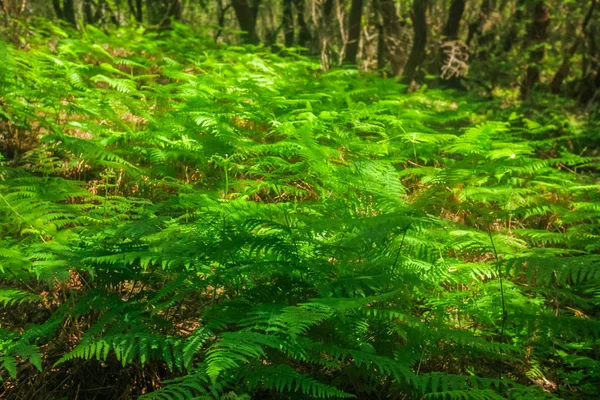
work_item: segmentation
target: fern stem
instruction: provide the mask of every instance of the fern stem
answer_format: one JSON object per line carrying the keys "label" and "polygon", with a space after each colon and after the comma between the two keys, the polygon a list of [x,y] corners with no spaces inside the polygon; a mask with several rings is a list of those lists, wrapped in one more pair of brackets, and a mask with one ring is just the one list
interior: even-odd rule
{"label": "fern stem", "polygon": [[226,154],[224,165],[225,181],[225,189],[224,196],[226,200],[228,197],[229,184],[228,173],[228,155]]}
{"label": "fern stem", "polygon": [[424,354],[426,350],[426,346],[424,343],[423,347],[419,361],[418,367],[417,369],[416,376],[419,376],[422,363],[424,356]]}
{"label": "fern stem", "polygon": [[505,336],[504,335],[505,323],[507,319],[507,313],[505,305],[505,299],[503,287],[503,278],[500,264],[496,248],[492,236],[490,227],[488,225],[488,233],[492,247],[496,262],[499,280],[501,296],[502,318],[501,337]]}
{"label": "fern stem", "polygon": [[410,223],[405,229],[403,233],[401,241],[400,246],[396,254],[396,255],[393,266],[392,267],[392,271],[395,271],[395,269],[397,265],[398,260],[402,250],[406,234],[410,227]]}
{"label": "fern stem", "polygon": [[[502,316],[502,321],[500,339],[502,343],[504,339],[504,334],[507,317],[507,313],[505,303],[505,299],[503,285],[503,278],[499,259],[491,231],[491,228],[488,224],[488,233],[493,251],[496,262],[499,281],[500,287],[501,298]],[[500,381],[502,378],[502,368],[500,366],[498,373]]]}
{"label": "fern stem", "polygon": [[290,221],[286,210],[284,206],[283,210],[286,223],[288,230],[294,246],[294,248],[296,259],[296,264],[299,265],[299,255],[297,243],[292,230]]}
{"label": "fern stem", "polygon": [[[24,217],[15,209],[12,206],[0,192],[0,197],[11,211],[19,218],[25,222],[28,223],[27,219]],[[37,234],[43,243],[47,242],[46,241],[41,234]],[[34,226],[30,223],[29,224],[29,225],[32,230],[36,230]]]}

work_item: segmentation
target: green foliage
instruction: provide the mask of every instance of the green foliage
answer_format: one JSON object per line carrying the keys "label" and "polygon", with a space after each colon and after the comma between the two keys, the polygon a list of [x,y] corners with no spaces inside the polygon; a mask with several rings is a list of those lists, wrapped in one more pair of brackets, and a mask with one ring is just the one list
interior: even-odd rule
{"label": "green foliage", "polygon": [[[291,52],[284,57],[265,50],[213,45],[176,24],[173,30],[150,38],[130,29],[109,35],[90,27],[79,37],[57,37],[50,26],[38,26],[27,51],[4,44],[0,72],[0,131],[3,139],[0,172],[0,302],[8,311],[1,316],[0,360],[8,394],[23,374],[35,375],[28,364],[43,372],[47,392],[71,397],[85,381],[59,379],[60,374],[101,365],[106,371],[139,371],[138,380],[118,378],[104,394],[122,393],[123,381],[132,395],[150,399],[337,398],[422,398],[426,399],[589,398],[600,381],[597,338],[600,333],[600,213],[597,151],[574,145],[600,134],[597,122],[568,125],[568,117],[549,111],[533,120],[501,107],[501,98],[488,103],[446,92],[424,89],[410,94],[396,81],[339,69],[323,73],[315,62]],[[155,377],[142,385],[142,377]]]}

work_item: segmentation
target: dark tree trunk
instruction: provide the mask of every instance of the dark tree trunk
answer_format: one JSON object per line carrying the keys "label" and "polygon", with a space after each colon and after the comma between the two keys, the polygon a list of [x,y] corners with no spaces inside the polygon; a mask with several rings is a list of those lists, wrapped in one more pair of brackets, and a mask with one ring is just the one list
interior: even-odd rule
{"label": "dark tree trunk", "polygon": [[324,14],[325,18],[328,18],[330,16],[333,9],[334,1],[332,0],[325,0],[324,6],[323,11],[324,9]]}
{"label": "dark tree trunk", "polygon": [[479,12],[477,17],[468,27],[468,34],[466,42],[467,46],[471,46],[471,43],[475,38],[477,43],[474,53],[479,60],[486,60],[491,52],[494,45],[494,36],[493,27],[488,22],[494,9],[494,4],[489,0],[482,0]]}
{"label": "dark tree trunk", "polygon": [[393,75],[398,76],[402,71],[402,54],[400,54],[400,46],[399,46],[402,24],[400,19],[397,14],[394,0],[378,0],[376,3],[379,15],[382,21],[382,32],[380,32],[380,45],[382,45],[382,55],[385,54],[389,60],[392,70]]}
{"label": "dark tree trunk", "polygon": [[361,21],[362,17],[363,9],[363,0],[352,0],[351,10],[349,19],[348,38],[348,42],[346,46],[346,52],[345,57],[348,62],[352,63],[356,63],[358,51],[360,36]]}
{"label": "dark tree trunk", "polygon": [[128,5],[130,12],[134,17],[136,21],[136,22],[141,23],[143,22],[143,11],[142,0],[135,0],[134,4],[134,0],[128,0]]}
{"label": "dark tree trunk", "polygon": [[582,67],[582,74],[578,89],[579,101],[582,103],[587,103],[595,96],[595,92],[600,89],[600,63],[598,60],[598,48],[596,40],[599,35],[600,30],[598,26],[592,23],[588,32],[587,37],[588,41]]}
{"label": "dark tree trunk", "polygon": [[384,69],[386,61],[385,60],[385,39],[384,28],[382,24],[377,25],[378,34],[377,57],[377,66],[380,71]]}
{"label": "dark tree trunk", "polygon": [[504,42],[504,51],[506,52],[510,51],[513,47],[517,38],[517,34],[519,26],[523,18],[524,14],[525,5],[527,0],[517,0],[516,10],[512,19],[511,26],[507,35]]}
{"label": "dark tree trunk", "polygon": [[167,12],[167,5],[166,0],[146,0],[147,21],[151,25],[159,25],[162,21]]}
{"label": "dark tree trunk", "polygon": [[92,7],[92,3],[93,4],[92,0],[84,0],[83,6],[84,20],[86,24],[91,24],[93,25],[96,21],[94,17],[95,12],[94,14]]}
{"label": "dark tree trunk", "polygon": [[466,0],[453,0],[450,6],[448,19],[444,29],[444,35],[447,40],[457,40],[461,20],[465,9]]}
{"label": "dark tree trunk", "polygon": [[448,66],[451,62],[450,56],[445,52],[452,48],[463,48],[454,43],[449,43],[457,40],[461,21],[464,13],[466,0],[452,0],[450,7],[447,21],[443,33],[444,37],[441,44],[439,52],[439,61],[441,64],[439,71],[442,85],[457,89],[461,88],[460,76],[463,72],[463,70],[453,67],[452,65]]}
{"label": "dark tree trunk", "polygon": [[426,13],[428,4],[428,0],[414,0],[410,15],[412,21],[414,34],[412,49],[404,69],[404,78],[407,83],[410,83],[414,80],[417,69],[421,64],[424,58],[427,39]]}
{"label": "dark tree trunk", "polygon": [[64,18],[63,13],[62,6],[60,0],[53,0],[53,7],[57,18],[62,19]]}
{"label": "dark tree trunk", "polygon": [[254,7],[249,6],[248,0],[232,0],[231,2],[233,7],[241,30],[245,32],[243,39],[245,43],[256,44],[259,42],[256,30],[256,19],[258,8],[258,1]]}
{"label": "dark tree trunk", "polygon": [[231,4],[228,5],[224,7],[223,4],[222,0],[217,0],[218,23],[218,27],[214,37],[215,42],[218,40],[222,33],[224,25],[225,25],[225,16],[227,12],[231,6]]}
{"label": "dark tree trunk", "polygon": [[304,8],[305,5],[303,0],[294,0],[294,4],[296,11],[297,20],[299,31],[298,44],[301,46],[306,47],[311,40],[312,40],[312,36],[309,29],[304,16],[305,12]]}
{"label": "dark tree trunk", "polygon": [[143,21],[143,9],[142,0],[135,0],[136,2],[136,8],[135,17],[137,22],[142,23]]}
{"label": "dark tree trunk", "polygon": [[540,69],[545,53],[543,45],[547,38],[547,29],[550,22],[550,11],[544,0],[536,2],[533,6],[532,15],[532,20],[528,28],[528,44],[534,47],[530,54],[530,59],[525,78],[521,87],[521,98],[528,98],[535,84],[539,81],[540,73]]}
{"label": "dark tree trunk", "polygon": [[158,25],[160,30],[169,29],[171,24],[171,18],[178,20],[181,18],[182,0],[147,0],[146,5],[148,17],[148,23],[152,25]]}
{"label": "dark tree trunk", "polygon": [[564,80],[569,74],[571,65],[571,59],[577,51],[581,43],[585,40],[587,27],[592,16],[596,5],[596,0],[591,0],[590,7],[582,23],[580,34],[578,36],[563,59],[559,68],[556,72],[552,80],[550,87],[551,92],[555,94],[560,93],[561,87]]}
{"label": "dark tree trunk", "polygon": [[61,0],[53,0],[53,7],[58,18],[61,19],[75,27],[77,27],[76,15],[75,13],[74,0],[64,0],[61,5]]}
{"label": "dark tree trunk", "polygon": [[293,4],[292,0],[284,0],[283,5],[283,12],[282,23],[284,31],[284,40],[285,46],[289,47],[293,46],[294,42],[294,27],[293,8]]}

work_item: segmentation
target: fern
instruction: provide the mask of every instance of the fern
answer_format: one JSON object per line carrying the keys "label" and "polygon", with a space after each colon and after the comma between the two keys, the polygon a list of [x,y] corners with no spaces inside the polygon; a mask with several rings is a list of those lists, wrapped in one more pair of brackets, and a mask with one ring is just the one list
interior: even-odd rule
{"label": "fern", "polygon": [[[316,62],[291,50],[286,57],[265,49],[215,45],[174,22],[172,31],[157,33],[126,29],[111,35],[90,26],[78,34],[38,21],[27,50],[0,43],[0,294],[0,370],[9,392],[43,379],[49,394],[68,397],[117,382],[97,395],[108,398],[125,395],[151,399],[350,398],[393,397],[443,399],[551,398],[539,385],[557,384],[565,398],[585,398],[599,382],[596,339],[600,333],[599,223],[597,154],[573,143],[599,132],[596,121],[556,124],[557,113],[525,117],[500,102],[425,88],[411,93],[393,80],[342,68],[320,73]],[[49,36],[57,42],[52,51],[47,45]]]}

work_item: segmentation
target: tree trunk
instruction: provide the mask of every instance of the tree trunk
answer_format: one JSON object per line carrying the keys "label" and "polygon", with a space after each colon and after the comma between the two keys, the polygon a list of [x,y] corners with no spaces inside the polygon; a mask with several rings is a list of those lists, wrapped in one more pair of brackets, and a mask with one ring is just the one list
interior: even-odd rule
{"label": "tree trunk", "polygon": [[417,69],[421,64],[424,58],[427,39],[426,13],[428,4],[428,0],[414,0],[410,15],[412,21],[414,34],[412,49],[404,69],[404,78],[407,83],[410,83],[414,80]]}
{"label": "tree trunk", "polygon": [[90,24],[92,25],[96,22],[94,17],[94,13],[92,7],[92,0],[84,0],[83,6],[84,20],[86,24]]}
{"label": "tree trunk", "polygon": [[137,22],[142,23],[143,21],[143,9],[142,0],[136,0],[136,12],[135,17]]}
{"label": "tree trunk", "polygon": [[377,67],[381,72],[385,67],[385,38],[384,29],[383,25],[378,23],[377,28],[378,34],[377,57]]}
{"label": "tree trunk", "polygon": [[69,23],[75,27],[77,27],[76,15],[75,13],[74,0],[64,0],[63,9],[63,13],[65,21]]}
{"label": "tree trunk", "polygon": [[74,0],[64,0],[61,5],[61,0],[53,0],[53,7],[58,18],[61,19],[70,24],[77,29],[77,24],[74,4]]}
{"label": "tree trunk", "polygon": [[[466,48],[456,43],[451,43],[457,40],[460,27],[460,23],[465,9],[466,0],[452,0],[450,7],[447,21],[444,29],[442,42],[439,51],[439,58],[440,66],[439,72],[442,84],[447,87],[461,89],[460,76],[465,73],[466,68],[460,68],[465,65],[468,57],[461,57],[467,54]],[[457,65],[457,60],[465,63]],[[451,54],[453,52],[456,54]]]}
{"label": "tree trunk", "polygon": [[181,18],[182,0],[147,0],[146,4],[148,19],[148,23],[151,25],[158,25],[160,29],[169,29],[171,22],[171,18],[178,20]]}
{"label": "tree trunk", "polygon": [[249,6],[248,0],[232,0],[231,2],[233,7],[241,30],[245,32],[243,39],[245,43],[256,44],[259,42],[256,30],[256,19],[258,7],[258,1],[254,7]]}
{"label": "tree trunk", "polygon": [[346,52],[345,57],[348,62],[352,63],[356,63],[358,51],[360,36],[361,21],[362,17],[363,9],[363,0],[352,0],[351,10],[350,15],[349,21],[348,36],[348,42],[346,46]]}
{"label": "tree trunk", "polygon": [[507,36],[506,37],[504,43],[504,51],[507,52],[511,50],[514,44],[517,37],[518,28],[523,18],[524,14],[524,10],[527,0],[517,0],[516,10],[512,19],[511,26]]}
{"label": "tree trunk", "polygon": [[550,11],[544,0],[540,0],[534,4],[532,12],[532,20],[528,28],[528,42],[533,48],[530,54],[530,59],[525,78],[521,87],[521,97],[525,99],[529,97],[534,86],[539,81],[540,73],[540,68],[545,54],[544,43],[547,39],[547,29],[550,22]]}
{"label": "tree trunk", "polygon": [[457,40],[461,20],[465,9],[466,0],[453,0],[450,6],[448,19],[444,31],[444,35],[447,40]]}
{"label": "tree trunk", "polygon": [[284,42],[286,47],[291,47],[294,43],[294,26],[293,9],[293,5],[292,0],[284,0],[283,5],[283,12],[282,23],[284,31]]}
{"label": "tree trunk", "polygon": [[596,38],[600,36],[600,27],[593,23],[587,33],[587,40],[586,51],[584,55],[582,69],[582,73],[578,89],[578,98],[581,103],[588,103],[595,95],[596,89],[600,89],[600,63],[598,55],[598,48]]}
{"label": "tree trunk", "polygon": [[382,42],[380,39],[380,45],[383,44],[381,55],[386,54],[391,66],[393,75],[398,76],[402,71],[402,56],[400,46],[400,39],[402,24],[400,19],[397,14],[394,0],[378,0],[376,3],[379,15],[382,21],[382,27],[383,31],[379,33],[383,40]]}
{"label": "tree trunk", "polygon": [[147,0],[146,2],[147,20],[150,25],[159,25],[162,21],[167,12],[168,7],[165,0]]}
{"label": "tree trunk", "polygon": [[64,18],[63,13],[63,12],[60,0],[53,0],[53,7],[57,18],[62,19]]}
{"label": "tree trunk", "polygon": [[556,72],[551,82],[550,89],[553,94],[559,94],[564,79],[569,75],[571,64],[571,59],[577,51],[581,43],[585,40],[587,27],[592,16],[596,5],[596,0],[591,0],[590,7],[582,23],[581,29],[580,33],[563,59],[559,68]]}
{"label": "tree trunk", "polygon": [[303,0],[294,0],[294,4],[296,11],[297,20],[299,31],[298,44],[301,46],[306,47],[311,40],[312,40],[312,36],[309,29],[304,16],[305,12],[304,8],[305,4]]}
{"label": "tree trunk", "polygon": [[128,5],[130,12],[134,17],[136,21],[136,22],[141,23],[143,22],[143,11],[142,0],[135,0],[135,4],[134,5],[134,0],[128,0]]}

